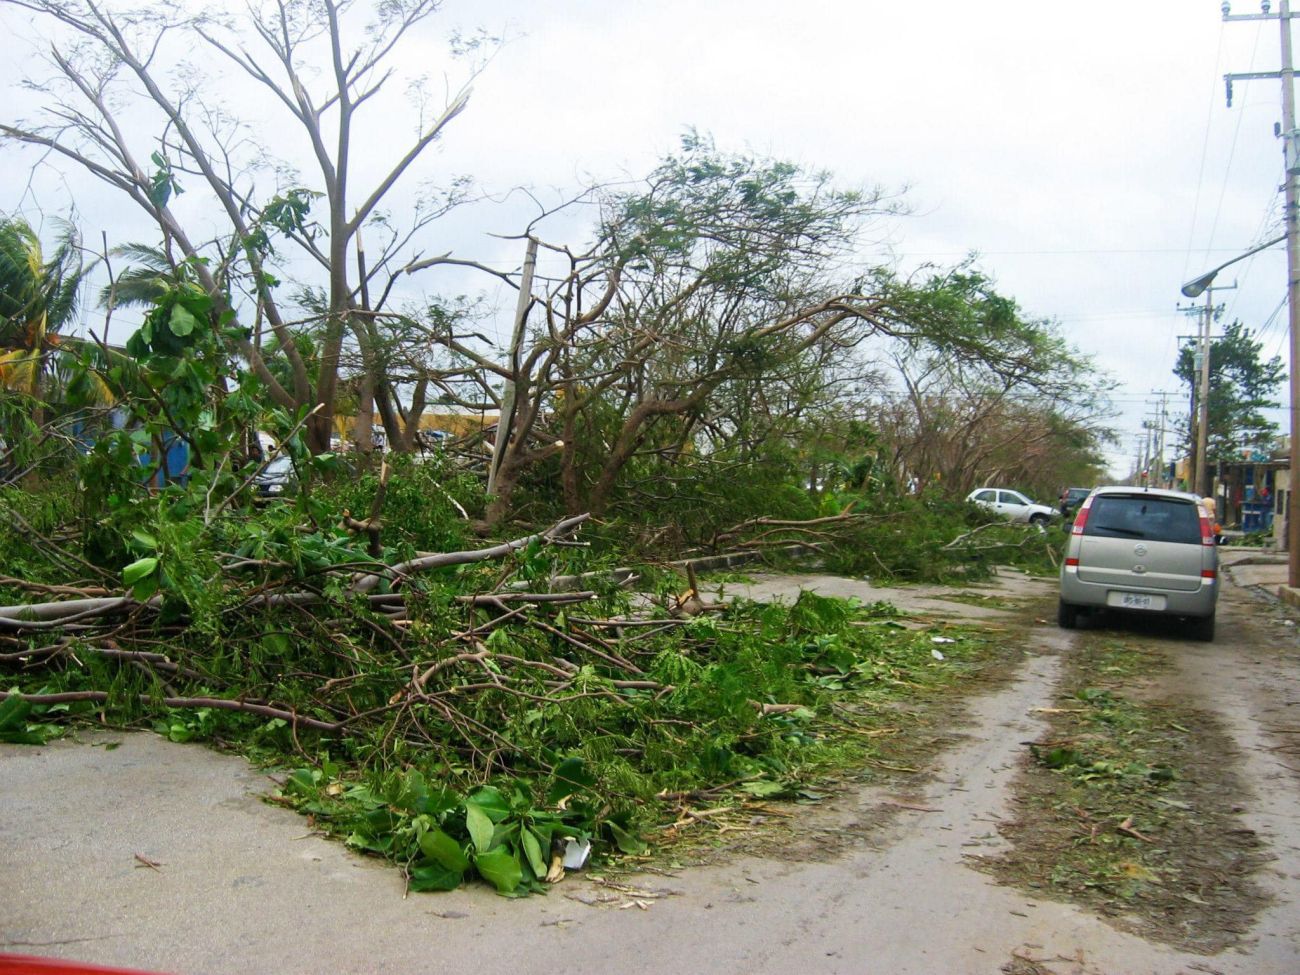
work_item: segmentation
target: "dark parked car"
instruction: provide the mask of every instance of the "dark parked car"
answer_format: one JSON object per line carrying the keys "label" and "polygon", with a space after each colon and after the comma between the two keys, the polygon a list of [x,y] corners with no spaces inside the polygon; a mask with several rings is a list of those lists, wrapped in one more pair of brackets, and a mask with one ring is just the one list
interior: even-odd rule
{"label": "dark parked car", "polygon": [[1059,511],[1064,518],[1069,518],[1076,512],[1080,503],[1090,494],[1092,489],[1083,487],[1067,487],[1061,494],[1058,500]]}

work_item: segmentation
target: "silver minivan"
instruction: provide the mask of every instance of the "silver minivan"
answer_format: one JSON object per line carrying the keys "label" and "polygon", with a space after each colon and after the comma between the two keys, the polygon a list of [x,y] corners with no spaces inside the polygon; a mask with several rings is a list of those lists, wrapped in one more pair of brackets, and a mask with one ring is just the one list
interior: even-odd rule
{"label": "silver minivan", "polygon": [[1213,641],[1218,590],[1216,541],[1211,515],[1196,495],[1173,491],[1132,487],[1104,487],[1094,490],[1081,505],[1072,528],[1060,576],[1059,626],[1067,629],[1076,626],[1081,613],[1106,609],[1186,617],[1197,640]]}

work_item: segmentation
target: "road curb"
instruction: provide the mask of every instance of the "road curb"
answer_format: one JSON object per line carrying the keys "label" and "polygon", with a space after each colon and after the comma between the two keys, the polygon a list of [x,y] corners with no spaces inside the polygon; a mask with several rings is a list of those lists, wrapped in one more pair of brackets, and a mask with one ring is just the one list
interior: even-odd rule
{"label": "road curb", "polygon": [[1282,585],[1277,588],[1277,595],[1280,600],[1290,606],[1296,608],[1300,608],[1300,588],[1291,587],[1286,585]]}

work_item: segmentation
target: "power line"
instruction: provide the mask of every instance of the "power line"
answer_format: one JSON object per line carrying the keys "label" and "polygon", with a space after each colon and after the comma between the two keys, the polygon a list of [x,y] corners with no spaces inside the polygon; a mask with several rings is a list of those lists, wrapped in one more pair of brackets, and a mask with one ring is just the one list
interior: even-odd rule
{"label": "power line", "polygon": [[1221,62],[1225,33],[1224,25],[1221,24],[1218,37],[1218,45],[1214,62],[1214,75],[1204,129],[1204,137],[1197,181],[1197,189],[1194,202],[1182,278],[1186,279],[1190,263],[1204,180],[1213,115],[1218,96],[1218,73]]}
{"label": "power line", "polygon": [[[1268,199],[1264,208],[1264,212],[1253,240],[1258,241],[1264,240],[1266,230],[1274,213],[1277,193],[1274,188],[1270,185]],[[1257,254],[1253,254],[1246,262],[1242,275],[1243,286],[1253,268]],[[1241,291],[1229,302],[1228,316],[1230,319],[1236,315],[1236,307],[1240,299]],[[1275,185],[1279,184],[1285,178],[1284,167],[1279,173]]]}
{"label": "power line", "polygon": [[[1092,248],[1090,249],[1040,249],[1018,250],[974,250],[975,258],[998,256],[1057,256],[1116,255],[1188,254],[1187,248]],[[901,252],[897,254],[900,259],[970,257],[972,250],[943,252],[929,251],[913,251]],[[1207,247],[1197,252],[1208,255],[1216,253],[1237,253],[1238,249],[1225,247],[1211,248]]]}
{"label": "power line", "polygon": [[[1260,327],[1257,334],[1261,341],[1276,323],[1279,315],[1287,303],[1287,295],[1284,293],[1283,297],[1274,310]],[[1283,337],[1286,338],[1286,332],[1283,330]]]}
{"label": "power line", "polygon": [[[1215,214],[1208,239],[1209,243],[1213,244],[1222,209],[1239,139],[1240,130],[1245,115],[1245,111],[1238,111],[1236,115],[1236,122],[1231,143]],[[1259,43],[1263,28],[1263,21],[1257,27],[1250,60],[1250,68],[1254,69],[1258,52]]]}

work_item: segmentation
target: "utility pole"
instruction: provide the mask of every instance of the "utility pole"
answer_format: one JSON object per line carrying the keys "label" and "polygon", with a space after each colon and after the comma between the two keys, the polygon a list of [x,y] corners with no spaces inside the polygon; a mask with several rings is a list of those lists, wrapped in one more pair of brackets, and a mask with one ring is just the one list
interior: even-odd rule
{"label": "utility pole", "polygon": [[[1205,486],[1205,474],[1208,468],[1207,458],[1208,440],[1208,398],[1210,371],[1210,321],[1223,311],[1222,305],[1216,307],[1210,304],[1209,292],[1222,289],[1208,287],[1206,305],[1178,305],[1178,310],[1189,316],[1197,316],[1199,320],[1197,334],[1190,336],[1179,336],[1179,340],[1190,339],[1196,343],[1193,358],[1194,375],[1190,381],[1191,393],[1189,408],[1189,447],[1191,451],[1191,461],[1187,487],[1189,491],[1204,496],[1209,493]],[[1236,283],[1224,289],[1236,288]]]}
{"label": "utility pole", "polygon": [[1296,488],[1300,486],[1300,345],[1300,202],[1296,178],[1300,173],[1300,152],[1297,147],[1290,0],[1280,0],[1278,14],[1270,14],[1271,2],[1264,0],[1261,4],[1262,13],[1257,15],[1230,15],[1230,3],[1226,0],[1221,7],[1224,21],[1277,19],[1280,26],[1281,62],[1279,71],[1226,75],[1227,99],[1230,108],[1233,80],[1279,79],[1282,86],[1282,123],[1275,133],[1282,138],[1285,162],[1284,183],[1290,341],[1290,398],[1289,485],[1287,505],[1288,586],[1300,588],[1300,510]]}
{"label": "utility pole", "polygon": [[1152,461],[1155,473],[1152,479],[1153,486],[1164,488],[1170,487],[1165,474],[1165,448],[1166,416],[1164,398],[1169,394],[1163,391],[1155,390],[1151,394],[1162,398],[1158,401],[1147,400],[1147,405],[1154,407],[1147,415],[1151,418],[1144,422],[1144,426],[1151,430],[1154,442]]}
{"label": "utility pole", "polygon": [[1200,344],[1200,395],[1197,440],[1197,465],[1194,491],[1203,496],[1211,495],[1213,491],[1212,479],[1209,475],[1208,452],[1210,370],[1210,357],[1211,321],[1221,314],[1223,306],[1216,308],[1212,303],[1212,293],[1217,290],[1231,290],[1237,287],[1235,281],[1232,285],[1219,287],[1211,286],[1206,289],[1206,300],[1202,317]]}

